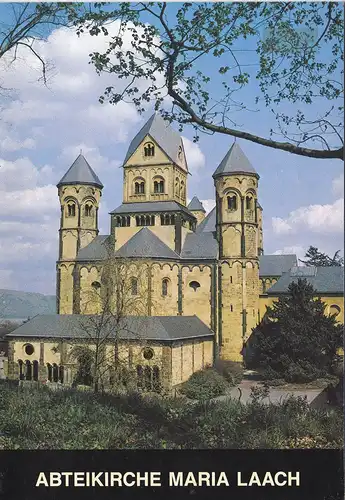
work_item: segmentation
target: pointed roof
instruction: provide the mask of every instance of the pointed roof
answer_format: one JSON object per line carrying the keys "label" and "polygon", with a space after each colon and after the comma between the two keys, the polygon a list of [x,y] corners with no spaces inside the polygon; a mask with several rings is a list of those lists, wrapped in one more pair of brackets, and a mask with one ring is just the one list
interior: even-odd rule
{"label": "pointed roof", "polygon": [[138,232],[118,250],[115,254],[116,257],[137,257],[154,258],[159,257],[169,259],[175,259],[180,258],[178,254],[172,250],[151,231],[146,227],[144,227]]}
{"label": "pointed roof", "polygon": [[211,211],[199,225],[197,226],[196,233],[212,232],[216,231],[216,207],[214,207]]}
{"label": "pointed roof", "polygon": [[238,143],[234,142],[230,149],[212,176],[215,177],[221,175],[240,173],[255,175],[259,177],[257,173],[253,167],[248,159],[243,152]]}
{"label": "pointed roof", "polygon": [[96,186],[103,189],[103,185],[87,161],[84,156],[80,154],[73,163],[69,169],[59,182],[57,185],[57,187],[64,185],[83,184]]}
{"label": "pointed roof", "polygon": [[183,142],[181,137],[171,126],[169,122],[165,120],[158,113],[154,113],[130,143],[124,162],[125,164],[148,134],[153,139],[171,160],[182,168],[188,171],[188,169],[179,159],[179,148],[183,148]]}
{"label": "pointed roof", "polygon": [[188,205],[187,208],[191,211],[201,211],[205,213],[207,213],[206,212],[201,202],[198,198],[197,196],[194,196],[191,201]]}

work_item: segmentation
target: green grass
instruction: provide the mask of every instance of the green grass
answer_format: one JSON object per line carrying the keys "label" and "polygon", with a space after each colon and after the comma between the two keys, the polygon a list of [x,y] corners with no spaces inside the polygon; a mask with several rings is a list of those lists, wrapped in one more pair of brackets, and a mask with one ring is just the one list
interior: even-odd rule
{"label": "green grass", "polygon": [[45,387],[38,389],[26,389],[4,382],[0,386],[0,449],[81,449],[166,448],[261,448],[327,447],[340,448],[343,444],[343,416],[340,410],[318,410],[310,408],[302,399],[294,398],[280,404],[263,405],[257,397],[246,405],[234,400],[211,403],[188,403],[182,398],[143,397],[135,393],[124,396],[108,394],[104,395],[74,390],[52,391]]}

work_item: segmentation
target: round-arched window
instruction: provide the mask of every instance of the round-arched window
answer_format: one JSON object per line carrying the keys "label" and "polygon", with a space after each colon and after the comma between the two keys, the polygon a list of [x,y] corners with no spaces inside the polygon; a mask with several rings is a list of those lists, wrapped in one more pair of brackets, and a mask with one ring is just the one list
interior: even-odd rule
{"label": "round-arched window", "polygon": [[194,291],[195,292],[199,287],[200,289],[200,283],[196,281],[192,281],[189,283],[189,287],[193,289]]}
{"label": "round-arched window", "polygon": [[338,316],[340,314],[341,310],[339,306],[337,305],[331,305],[329,310],[329,314],[332,316]]}
{"label": "round-arched window", "polygon": [[24,349],[26,354],[28,355],[32,355],[34,352],[34,348],[32,344],[26,344]]}
{"label": "round-arched window", "polygon": [[92,285],[91,285],[93,289],[99,289],[101,288],[101,284],[97,281],[92,282]]}
{"label": "round-arched window", "polygon": [[143,351],[143,355],[144,359],[149,360],[151,360],[153,358],[154,354],[153,350],[150,348],[145,348]]}

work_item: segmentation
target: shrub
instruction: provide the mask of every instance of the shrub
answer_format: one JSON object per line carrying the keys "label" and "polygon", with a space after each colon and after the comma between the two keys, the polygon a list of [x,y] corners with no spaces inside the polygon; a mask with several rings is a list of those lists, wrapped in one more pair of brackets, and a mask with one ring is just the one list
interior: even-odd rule
{"label": "shrub", "polygon": [[243,373],[244,371],[242,363],[228,360],[224,360],[218,359],[215,364],[215,368],[219,374],[223,376],[228,383],[233,386],[238,385],[242,381],[243,377]]}
{"label": "shrub", "polygon": [[182,385],[180,392],[191,399],[195,399],[204,401],[224,394],[228,386],[226,380],[215,370],[209,367],[208,369],[196,372],[189,378],[189,380]]}

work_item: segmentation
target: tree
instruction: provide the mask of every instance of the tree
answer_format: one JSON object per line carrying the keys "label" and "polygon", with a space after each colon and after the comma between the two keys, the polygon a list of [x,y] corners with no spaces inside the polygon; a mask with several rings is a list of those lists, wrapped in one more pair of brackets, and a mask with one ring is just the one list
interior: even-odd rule
{"label": "tree", "polygon": [[305,260],[298,259],[303,263],[309,266],[323,267],[336,266],[340,267],[343,266],[344,262],[343,258],[339,256],[340,250],[336,251],[333,257],[331,257],[326,254],[319,251],[317,247],[310,246],[305,255]]}
{"label": "tree", "polygon": [[[85,340],[84,345],[78,345],[74,347],[71,354],[79,363],[79,370],[76,382],[87,379],[87,385],[92,385],[95,392],[104,387],[104,378],[112,379],[113,384],[119,383],[120,380],[129,379],[127,355],[125,360],[120,350],[128,350],[130,346],[129,338],[137,344],[145,345],[146,327],[146,318],[150,310],[150,302],[148,280],[150,269],[146,262],[134,263],[127,259],[113,258],[110,253],[108,257],[101,265],[101,279],[92,283],[91,290],[79,289],[81,313],[79,324],[85,334]],[[134,322],[132,316],[136,317]]]}
{"label": "tree", "polygon": [[9,63],[15,61],[18,55],[18,51],[23,48],[33,53],[41,65],[42,71],[42,79],[46,84],[47,74],[47,63],[35,48],[35,41],[45,39],[50,28],[64,26],[72,26],[76,16],[85,14],[86,10],[85,4],[77,3],[8,3],[6,13],[8,16],[8,20],[0,22],[0,59],[7,57]]}
{"label": "tree", "polygon": [[[206,3],[189,2],[176,5],[164,2],[150,3],[118,3],[115,9],[107,3],[95,4],[95,10],[75,19],[79,33],[89,29],[90,34],[109,36],[109,44],[105,53],[93,52],[90,57],[98,73],[106,72],[114,75],[114,84],[106,88],[100,100],[116,104],[122,101],[134,103],[141,114],[152,102],[165,118],[179,123],[181,132],[187,123],[195,128],[195,142],[200,131],[211,134],[220,133],[303,156],[327,159],[334,158],[343,159],[343,7],[338,2],[320,3],[267,2],[247,3]],[[278,124],[276,130],[267,131],[267,136],[255,134],[239,125],[239,114],[257,112],[260,105],[270,111]],[[109,33],[106,24],[110,21],[117,21],[118,29],[115,35]],[[283,136],[283,141],[274,140],[273,135]],[[262,132],[263,122],[259,120]]]}
{"label": "tree", "polygon": [[271,307],[267,307],[265,318],[254,333],[251,350],[249,365],[263,371],[270,378],[282,378],[289,382],[304,382],[309,381],[332,374],[333,366],[338,361],[337,350],[343,346],[343,334],[341,325],[336,324],[335,316],[325,316],[325,305],[319,298],[315,298],[315,289],[304,279],[299,279],[298,282],[292,282],[288,289],[288,294],[279,298]]}

